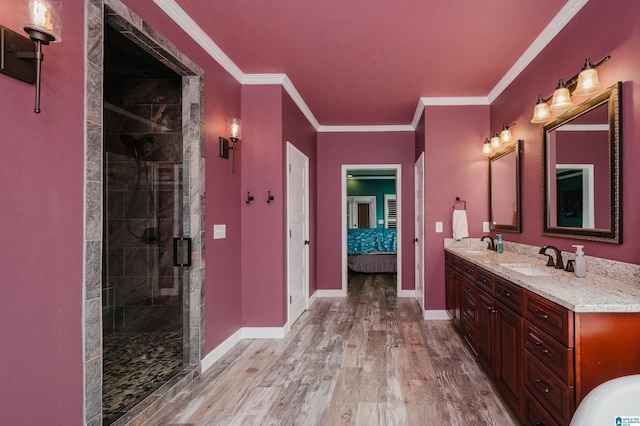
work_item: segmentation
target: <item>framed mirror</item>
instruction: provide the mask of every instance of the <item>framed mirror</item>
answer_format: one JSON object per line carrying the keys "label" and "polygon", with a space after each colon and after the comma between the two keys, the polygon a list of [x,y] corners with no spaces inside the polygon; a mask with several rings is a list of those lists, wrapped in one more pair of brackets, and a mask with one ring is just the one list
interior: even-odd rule
{"label": "framed mirror", "polygon": [[492,155],[489,159],[489,184],[490,216],[490,229],[494,231],[520,233],[521,231],[520,162],[520,156],[522,141],[518,140],[514,145],[505,151]]}
{"label": "framed mirror", "polygon": [[617,244],[622,244],[621,201],[621,82],[575,107],[544,126],[543,138],[544,177],[543,234],[549,236],[605,242]]}

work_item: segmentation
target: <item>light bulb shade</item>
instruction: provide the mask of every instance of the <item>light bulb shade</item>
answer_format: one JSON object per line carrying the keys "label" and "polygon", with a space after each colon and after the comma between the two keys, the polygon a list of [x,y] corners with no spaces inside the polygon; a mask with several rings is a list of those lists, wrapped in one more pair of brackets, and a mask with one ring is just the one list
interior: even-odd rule
{"label": "light bulb shade", "polygon": [[563,80],[560,80],[558,85],[555,91],[554,91],[551,103],[549,107],[550,110],[556,112],[562,111],[566,111],[574,105],[571,100],[571,96],[569,90],[564,84]]}
{"label": "light bulb shade", "polygon": [[531,123],[545,123],[551,119],[551,115],[548,104],[542,99],[542,96],[539,96],[537,104],[535,106],[533,116],[531,120],[530,119]]}
{"label": "light bulb shade", "polygon": [[235,142],[241,139],[241,123],[240,119],[234,118],[229,118],[228,123],[228,129],[229,139]]}
{"label": "light bulb shade", "polygon": [[492,149],[496,149],[500,148],[501,144],[501,141],[499,135],[496,133],[495,133],[490,142],[491,143],[491,147]]}
{"label": "light bulb shade", "polygon": [[509,144],[513,142],[513,138],[510,129],[509,129],[505,126],[501,132],[500,133],[500,139],[502,144]]}
{"label": "light bulb shade", "polygon": [[50,42],[58,42],[62,41],[62,1],[44,0],[22,0],[19,10],[19,19],[26,32],[30,34],[31,38],[35,41],[36,39],[46,44]]}
{"label": "light bulb shade", "polygon": [[599,81],[598,74],[596,69],[590,66],[587,68],[585,64],[585,66],[578,76],[577,86],[572,95],[579,96],[588,96],[596,93],[601,90],[601,85]]}
{"label": "light bulb shade", "polygon": [[492,152],[492,150],[490,142],[488,138],[486,138],[484,144],[483,142],[482,151],[482,155],[485,156],[490,156]]}

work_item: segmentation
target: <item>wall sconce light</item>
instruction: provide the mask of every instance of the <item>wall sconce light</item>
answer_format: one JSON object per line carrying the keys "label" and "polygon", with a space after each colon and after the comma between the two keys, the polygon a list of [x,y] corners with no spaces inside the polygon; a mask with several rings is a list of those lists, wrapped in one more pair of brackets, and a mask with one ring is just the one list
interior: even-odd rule
{"label": "wall sconce light", "polygon": [[29,39],[0,25],[0,72],[31,84],[36,84],[35,113],[40,113],[41,64],[44,58],[42,51],[42,45],[47,45],[51,42],[60,42],[62,25],[62,1],[34,0],[25,0],[19,10],[20,20],[25,32],[29,34]]}
{"label": "wall sconce light", "polygon": [[[228,159],[229,157],[229,150],[234,151],[232,158],[232,173],[234,173],[235,165],[235,152],[236,148],[235,144],[240,141],[241,135],[241,120],[236,118],[229,118],[228,123],[228,133],[229,140],[225,138],[219,136],[219,156]],[[229,141],[230,140],[233,146],[229,146]]]}
{"label": "wall sconce light", "polygon": [[[545,99],[540,94],[536,104],[531,122],[534,123],[545,123],[552,118],[551,112],[562,113],[575,105],[571,100],[571,96],[589,96],[596,93],[601,90],[601,87],[596,69],[598,67],[610,59],[610,54],[596,64],[592,65],[589,58],[586,58],[585,64],[580,73],[569,79],[565,84],[561,78],[552,96]],[[551,99],[551,105],[547,104]]]}
{"label": "wall sconce light", "polygon": [[509,125],[504,124],[500,132],[495,132],[491,138],[485,138],[482,148],[481,154],[487,157],[499,152],[510,147],[515,141],[513,137],[510,129],[516,125],[516,123],[513,123]]}

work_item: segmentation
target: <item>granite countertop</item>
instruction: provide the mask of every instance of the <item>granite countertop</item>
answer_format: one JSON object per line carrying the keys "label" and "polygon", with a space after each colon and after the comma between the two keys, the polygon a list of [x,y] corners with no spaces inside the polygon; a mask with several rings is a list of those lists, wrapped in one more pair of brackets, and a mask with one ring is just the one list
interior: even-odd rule
{"label": "granite countertop", "polygon": [[[575,312],[640,312],[640,283],[619,280],[588,272],[584,278],[578,278],[572,273],[550,267],[545,267],[545,261],[540,258],[527,256],[511,252],[498,253],[484,248],[478,249],[466,247],[445,247],[445,249],[467,261],[493,273],[528,290]],[[531,265],[541,270],[550,273],[550,276],[530,276],[519,273],[500,265],[506,263]]]}

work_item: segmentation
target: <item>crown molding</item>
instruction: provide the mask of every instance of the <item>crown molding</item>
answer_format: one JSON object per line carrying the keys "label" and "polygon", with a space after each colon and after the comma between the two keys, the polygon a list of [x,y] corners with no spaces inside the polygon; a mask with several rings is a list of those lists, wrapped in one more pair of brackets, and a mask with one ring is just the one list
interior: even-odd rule
{"label": "crown molding", "polygon": [[558,13],[549,23],[516,62],[489,93],[487,97],[491,104],[520,74],[556,36],[567,24],[586,4],[589,0],[569,0]]}
{"label": "crown molding", "polygon": [[416,129],[411,125],[355,125],[357,126],[341,125],[332,126],[324,125],[320,125],[318,129],[317,128],[318,133],[327,133],[350,132],[359,132],[363,133],[370,132],[402,132],[413,131]]}
{"label": "crown molding", "polygon": [[153,0],[156,5],[160,8],[201,47],[227,71],[232,76],[239,82],[242,83],[244,74],[240,69],[204,31],[174,0]]}

